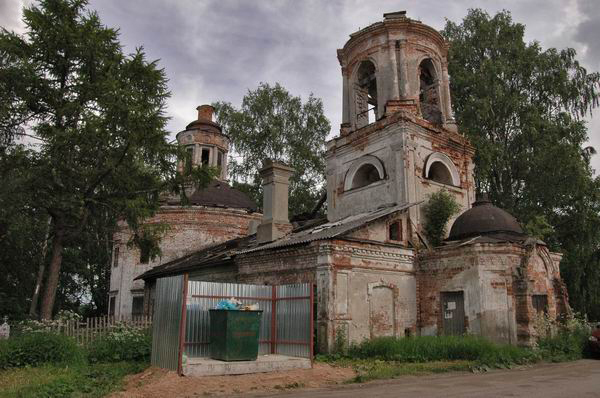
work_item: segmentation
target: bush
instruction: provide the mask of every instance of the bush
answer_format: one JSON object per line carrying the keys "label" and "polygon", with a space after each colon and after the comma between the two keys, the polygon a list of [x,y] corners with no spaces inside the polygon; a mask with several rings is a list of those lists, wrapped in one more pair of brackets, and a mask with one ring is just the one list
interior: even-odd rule
{"label": "bush", "polygon": [[554,362],[574,360],[580,359],[587,355],[586,351],[591,330],[589,323],[584,319],[576,315],[572,315],[562,319],[554,320],[546,316],[537,317],[535,324],[535,328],[538,335],[537,346],[543,359]]}
{"label": "bush", "polygon": [[425,220],[424,231],[429,243],[433,246],[439,246],[442,242],[446,233],[446,226],[450,218],[460,210],[460,206],[451,194],[446,191],[439,191],[430,195],[428,202],[424,205],[423,210]]}
{"label": "bush", "polygon": [[92,342],[88,348],[88,358],[90,362],[106,362],[129,361],[149,361],[151,352],[151,344],[152,346],[150,331],[124,324],[118,324],[104,337],[98,339]]}
{"label": "bush", "polygon": [[64,364],[79,363],[83,362],[84,358],[83,352],[76,343],[74,339],[59,334],[46,332],[37,332],[22,335],[6,340],[0,341],[0,369],[5,369],[15,367],[32,366],[36,366],[47,363],[52,364]]}
{"label": "bush", "polygon": [[419,336],[421,337],[399,338],[387,337],[377,338],[353,345],[349,348],[348,355],[355,358],[371,358],[383,360],[405,362],[421,362],[459,360],[477,361],[489,365],[503,365],[532,362],[535,358],[535,354],[530,350],[508,345],[498,345],[479,337],[467,336],[462,337],[458,336]]}

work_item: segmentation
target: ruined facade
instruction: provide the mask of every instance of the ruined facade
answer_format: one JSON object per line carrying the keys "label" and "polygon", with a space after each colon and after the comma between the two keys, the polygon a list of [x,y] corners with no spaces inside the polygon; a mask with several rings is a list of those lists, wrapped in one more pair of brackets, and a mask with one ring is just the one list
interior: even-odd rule
{"label": "ruined facade", "polygon": [[141,274],[155,267],[186,255],[209,245],[246,235],[251,231],[252,225],[256,226],[262,215],[256,212],[256,205],[245,194],[230,187],[225,180],[227,173],[226,167],[229,139],[221,130],[220,126],[212,121],[213,108],[208,105],[198,106],[198,119],[188,124],[185,130],[177,134],[177,142],[186,148],[187,158],[179,164],[180,170],[184,167],[195,167],[202,164],[214,167],[219,170],[219,175],[208,187],[198,190],[191,186],[187,189],[189,205],[181,205],[179,197],[164,196],[160,210],[145,223],[167,226],[160,243],[161,253],[160,257],[153,259],[131,244],[132,232],[124,222],[119,223],[119,230],[114,234],[113,263],[110,281],[109,306],[109,314],[126,317],[145,314],[151,311],[151,299],[145,294],[143,281],[133,279]]}
{"label": "ruined facade", "polygon": [[[559,255],[548,251],[543,242],[528,239],[512,216],[486,202],[475,202],[473,175],[473,147],[457,130],[452,114],[447,66],[447,45],[438,31],[400,13],[384,14],[384,20],[353,34],[338,54],[343,76],[343,120],[339,136],[327,143],[327,218],[293,223],[288,220],[287,197],[289,178],[294,171],[280,163],[267,161],[261,171],[265,196],[263,202],[264,214],[256,233],[225,241],[155,267],[137,277],[145,282],[147,299],[151,301],[154,281],[163,276],[186,273],[190,279],[263,284],[312,283],[315,287],[317,306],[315,325],[319,350],[329,351],[339,335],[351,342],[381,336],[435,335],[473,333],[501,342],[528,344],[534,335],[533,319],[542,312],[553,316],[568,310],[567,297],[558,272]],[[462,207],[462,214],[454,221],[449,238],[442,247],[430,248],[422,235],[422,206],[430,194],[440,190],[448,190]]]}

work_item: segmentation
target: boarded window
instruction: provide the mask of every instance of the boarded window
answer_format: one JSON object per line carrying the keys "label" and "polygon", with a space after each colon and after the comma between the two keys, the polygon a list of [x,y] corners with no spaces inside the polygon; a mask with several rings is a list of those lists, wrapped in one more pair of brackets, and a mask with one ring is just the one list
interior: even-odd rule
{"label": "boarded window", "polygon": [[532,304],[534,308],[538,314],[542,313],[547,314],[548,312],[548,302],[547,295],[533,295],[532,298]]}
{"label": "boarded window", "polygon": [[133,297],[132,306],[132,315],[137,316],[139,315],[143,315],[144,307],[144,297],[142,296],[135,296]]}
{"label": "boarded window", "polygon": [[114,248],[114,254],[113,267],[116,268],[118,267],[119,255],[119,248],[120,247],[116,246]]}
{"label": "boarded window", "polygon": [[208,148],[202,148],[201,157],[201,163],[204,167],[205,166],[209,165],[210,155],[210,149]]}
{"label": "boarded window", "polygon": [[115,313],[115,301],[116,297],[114,296],[110,296],[109,299],[109,310],[108,315],[114,315]]}
{"label": "boarded window", "polygon": [[403,240],[402,233],[402,221],[399,220],[389,224],[389,240],[397,241],[401,241]]}

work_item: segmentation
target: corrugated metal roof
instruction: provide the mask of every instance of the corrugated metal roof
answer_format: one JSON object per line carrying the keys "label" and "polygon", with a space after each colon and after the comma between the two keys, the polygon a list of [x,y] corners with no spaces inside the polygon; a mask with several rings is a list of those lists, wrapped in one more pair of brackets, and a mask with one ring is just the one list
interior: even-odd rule
{"label": "corrugated metal roof", "polygon": [[372,211],[350,216],[335,222],[323,223],[310,228],[300,229],[287,236],[275,241],[260,245],[256,241],[256,234],[234,239],[202,249],[191,254],[152,268],[134,279],[144,279],[183,272],[202,267],[207,267],[229,263],[235,255],[279,248],[309,243],[313,241],[330,239],[341,236],[369,223],[398,211],[402,211],[420,203],[416,202],[408,204],[399,205],[391,204]]}
{"label": "corrugated metal roof", "polygon": [[308,243],[316,240],[329,239],[342,235],[380,218],[398,211],[404,210],[421,202],[399,205],[392,204],[388,206],[382,207],[376,210],[347,217],[337,221],[323,224],[307,230],[297,232],[278,240],[262,245],[237,251],[236,254],[240,254],[289,246]]}

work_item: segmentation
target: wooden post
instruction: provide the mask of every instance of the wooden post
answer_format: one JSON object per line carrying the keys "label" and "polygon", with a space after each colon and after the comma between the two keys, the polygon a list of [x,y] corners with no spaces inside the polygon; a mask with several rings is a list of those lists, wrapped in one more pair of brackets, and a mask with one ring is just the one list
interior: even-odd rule
{"label": "wooden post", "polygon": [[276,287],[274,284],[272,287],[271,310],[271,354],[276,354],[276,317],[277,303],[276,305],[277,295]]}
{"label": "wooden post", "polygon": [[182,302],[180,323],[179,328],[179,343],[178,366],[178,374],[183,377],[183,355],[185,339],[186,331],[186,322],[187,304],[188,282],[188,273],[185,273],[183,280],[183,293]]}

